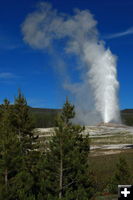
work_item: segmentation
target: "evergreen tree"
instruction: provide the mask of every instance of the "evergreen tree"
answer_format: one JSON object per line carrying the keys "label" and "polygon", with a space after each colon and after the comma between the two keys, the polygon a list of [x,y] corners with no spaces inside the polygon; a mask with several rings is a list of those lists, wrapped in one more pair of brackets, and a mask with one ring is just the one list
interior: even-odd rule
{"label": "evergreen tree", "polygon": [[34,138],[34,134],[33,132],[34,128],[34,124],[33,119],[30,112],[29,107],[25,98],[22,94],[20,90],[19,89],[17,98],[15,98],[14,107],[13,105],[14,111],[13,122],[14,128],[18,136],[21,143],[21,148],[23,153],[28,153],[26,152],[33,149],[33,143],[36,138],[35,136]]}
{"label": "evergreen tree", "polygon": [[118,185],[127,185],[131,184],[131,180],[130,179],[131,175],[130,172],[129,167],[125,159],[123,159],[125,158],[121,156],[119,159],[119,160],[116,166],[116,170],[113,177],[111,179],[109,186],[109,191],[112,193],[117,193],[118,189]]}
{"label": "evergreen tree", "polygon": [[36,151],[36,148],[38,148],[37,141],[36,142],[37,137],[34,136],[34,122],[30,112],[29,107],[25,98],[22,94],[20,90],[18,92],[18,96],[19,97],[15,98],[15,102],[13,108],[13,115],[14,113],[13,120],[13,125],[15,132],[17,135],[19,139],[21,152],[22,164],[19,172],[16,176],[15,180],[14,181],[16,189],[16,195],[17,199],[21,200],[26,199],[24,200],[29,200],[36,199],[37,188],[36,185],[36,177],[37,175],[35,173],[36,169],[36,165],[39,159],[39,151]]}
{"label": "evergreen tree", "polygon": [[36,138],[34,137],[33,130],[34,127],[26,101],[22,94],[21,94],[19,90],[19,94],[15,101],[15,105],[10,105],[10,102],[6,99],[2,105],[0,105],[0,199],[5,200],[36,200],[38,191],[37,183],[38,177],[36,166],[39,160],[40,155],[39,151],[33,150],[37,146],[33,144]]}
{"label": "evergreen tree", "polygon": [[64,105],[63,110],[57,121],[57,127],[55,130],[55,135],[51,139],[49,145],[49,149],[44,157],[44,161],[41,166],[44,171],[40,170],[41,174],[40,185],[41,189],[40,190],[40,200],[47,199],[51,199],[74,200],[78,199],[87,200],[91,197],[93,192],[91,176],[90,178],[89,174],[88,159],[89,147],[89,137],[82,134],[84,127],[78,126],[73,124],[71,120],[75,116],[74,107],[66,99],[66,103]]}
{"label": "evergreen tree", "polygon": [[19,141],[16,135],[17,134],[14,134],[12,125],[11,121],[12,117],[12,108],[10,105],[9,101],[6,99],[5,98],[4,102],[5,103],[0,106],[0,199],[4,200],[13,199],[14,193],[13,184],[14,178],[18,172],[21,162],[20,154],[20,150]]}

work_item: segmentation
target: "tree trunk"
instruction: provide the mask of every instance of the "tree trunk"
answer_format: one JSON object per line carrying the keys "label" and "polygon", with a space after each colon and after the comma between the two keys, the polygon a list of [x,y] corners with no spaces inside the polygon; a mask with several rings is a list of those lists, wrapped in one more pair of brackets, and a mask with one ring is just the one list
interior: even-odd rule
{"label": "tree trunk", "polygon": [[19,143],[21,141],[21,137],[20,128],[19,131]]}
{"label": "tree trunk", "polygon": [[5,171],[5,180],[6,192],[7,190],[8,178],[8,172],[6,168]]}
{"label": "tree trunk", "polygon": [[[62,148],[62,143],[60,146],[60,173],[59,171],[60,175],[59,186],[59,199],[63,198],[62,197],[63,181],[63,161]],[[61,142],[62,142],[62,141],[61,140]]]}

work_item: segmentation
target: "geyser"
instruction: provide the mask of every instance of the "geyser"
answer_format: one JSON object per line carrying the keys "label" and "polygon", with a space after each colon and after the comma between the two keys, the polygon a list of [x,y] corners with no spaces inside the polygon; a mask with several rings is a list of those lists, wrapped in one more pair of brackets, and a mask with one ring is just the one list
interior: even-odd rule
{"label": "geyser", "polygon": [[119,85],[117,78],[116,61],[116,57],[112,54],[110,50],[105,50],[105,49],[102,43],[100,44],[87,44],[86,42],[86,47],[84,47],[84,51],[85,59],[87,63],[88,67],[88,80],[91,85],[93,89],[95,102],[96,110],[101,113],[102,121],[106,123],[113,121],[114,122],[119,122],[120,120],[119,109],[117,96]]}
{"label": "geyser", "polygon": [[[36,11],[28,15],[22,26],[22,31],[24,35],[24,39],[28,44],[34,48],[37,48],[41,50],[45,49],[52,51],[59,40],[63,41],[63,50],[59,44],[62,53],[76,55],[78,62],[80,59],[80,68],[81,72],[82,82],[73,84],[70,82],[65,83],[65,88],[69,89],[74,95],[76,99],[76,103],[77,121],[86,124],[97,122],[102,121],[106,123],[111,122],[119,122],[120,118],[119,108],[117,95],[119,86],[117,79],[116,61],[116,57],[112,54],[110,50],[105,48],[105,43],[99,39],[99,34],[96,25],[98,24],[89,10],[80,10],[76,9],[73,16],[68,15],[59,13],[48,3],[41,3]],[[93,109],[90,108],[94,105]],[[92,99],[90,104],[90,98]]]}

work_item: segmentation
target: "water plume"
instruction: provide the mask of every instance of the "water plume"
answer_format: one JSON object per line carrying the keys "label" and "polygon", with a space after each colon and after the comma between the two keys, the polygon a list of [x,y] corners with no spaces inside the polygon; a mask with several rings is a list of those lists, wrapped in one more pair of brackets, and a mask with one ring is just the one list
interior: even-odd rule
{"label": "water plume", "polygon": [[97,28],[97,22],[89,10],[83,10],[75,9],[73,15],[68,15],[61,13],[54,9],[53,9],[51,4],[47,3],[41,3],[35,12],[32,13],[27,16],[22,26],[22,30],[24,37],[24,41],[34,48],[42,50],[47,50],[54,49],[55,45],[55,41],[57,43],[63,39],[63,50],[66,55],[75,55],[80,62],[81,78],[82,82],[78,83],[65,82],[64,87],[70,91],[75,97],[76,102],[77,120],[79,122],[86,124],[102,121],[106,123],[111,122],[119,122],[120,120],[119,106],[117,97],[119,85],[117,78],[116,56],[111,53],[110,49],[106,49],[104,41],[99,39],[99,34]]}

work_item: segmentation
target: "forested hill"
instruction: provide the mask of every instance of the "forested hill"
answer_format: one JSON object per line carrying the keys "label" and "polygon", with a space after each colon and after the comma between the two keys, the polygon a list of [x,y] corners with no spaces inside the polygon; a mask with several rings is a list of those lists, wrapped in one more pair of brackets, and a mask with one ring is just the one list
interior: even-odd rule
{"label": "forested hill", "polygon": [[60,114],[61,110],[62,109],[57,109],[41,108],[34,108],[30,107],[31,112],[33,115],[35,122],[36,127],[43,128],[54,127],[55,125],[55,120],[59,112]]}
{"label": "forested hill", "polygon": [[[57,109],[41,108],[34,108],[30,107],[31,112],[33,115],[35,120],[36,126],[37,127],[43,128],[44,126],[44,128],[51,127],[55,126],[55,120],[59,112],[60,114],[61,110],[62,109]],[[125,110],[121,110],[121,114],[122,122],[127,125],[132,126],[133,126],[133,109],[123,109]]]}
{"label": "forested hill", "polygon": [[133,114],[133,109],[125,109],[121,111],[122,113]]}
{"label": "forested hill", "polygon": [[133,109],[125,109],[121,111],[121,114],[122,122],[127,125],[132,126],[133,126]]}
{"label": "forested hill", "polygon": [[61,110],[62,109],[57,109],[43,108],[35,108],[29,107],[30,109],[33,113],[37,113],[42,114],[40,113],[47,114],[56,114],[60,112]]}

